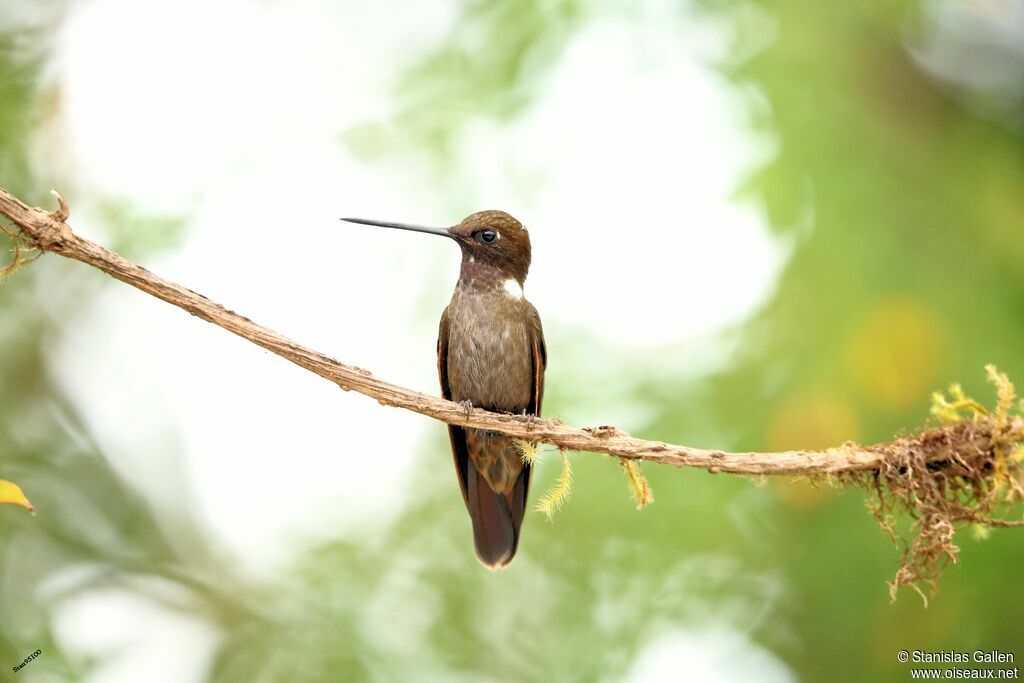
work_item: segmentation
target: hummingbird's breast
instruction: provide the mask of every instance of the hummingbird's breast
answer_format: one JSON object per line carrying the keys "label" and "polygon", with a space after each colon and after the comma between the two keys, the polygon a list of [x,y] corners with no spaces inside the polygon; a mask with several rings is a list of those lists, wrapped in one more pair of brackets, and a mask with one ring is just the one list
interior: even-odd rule
{"label": "hummingbird's breast", "polygon": [[448,351],[448,381],[453,401],[470,401],[477,407],[504,412],[519,413],[528,408],[533,392],[534,374],[530,325],[531,304],[522,297],[521,287],[513,281],[515,287],[502,283],[495,283],[491,286],[457,287],[448,308],[449,328]]}

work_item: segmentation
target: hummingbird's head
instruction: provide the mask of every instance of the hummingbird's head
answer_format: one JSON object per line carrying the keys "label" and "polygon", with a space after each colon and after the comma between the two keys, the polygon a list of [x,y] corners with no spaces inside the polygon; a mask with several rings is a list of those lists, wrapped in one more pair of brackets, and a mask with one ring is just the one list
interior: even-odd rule
{"label": "hummingbird's head", "polygon": [[459,243],[463,253],[463,259],[471,262],[492,266],[506,276],[514,278],[521,284],[525,281],[531,261],[531,245],[528,232],[519,221],[507,213],[499,210],[487,210],[474,213],[466,217],[463,221],[446,231]]}
{"label": "hummingbird's head", "polygon": [[348,222],[427,233],[448,237],[459,243],[463,253],[463,263],[494,267],[505,278],[514,278],[521,286],[526,278],[531,261],[531,246],[528,232],[520,222],[507,213],[497,210],[487,210],[471,214],[458,224],[449,228],[438,228],[357,218],[343,218]]}

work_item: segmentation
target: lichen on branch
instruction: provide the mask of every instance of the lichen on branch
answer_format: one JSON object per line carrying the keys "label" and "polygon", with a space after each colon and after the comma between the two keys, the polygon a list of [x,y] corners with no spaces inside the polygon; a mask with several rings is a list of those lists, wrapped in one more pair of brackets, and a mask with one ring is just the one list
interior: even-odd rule
{"label": "lichen on branch", "polygon": [[[893,441],[879,470],[846,474],[845,480],[863,485],[869,492],[868,506],[878,522],[902,551],[901,563],[889,586],[892,599],[903,586],[915,588],[927,604],[923,587],[935,592],[943,567],[958,560],[959,548],[954,542],[957,530],[969,525],[979,529],[1024,525],[1024,520],[1007,518],[1024,498],[1024,447],[1024,429],[1020,417],[1024,410],[1024,403],[1017,404],[1015,389],[1007,377],[990,365],[985,369],[998,394],[995,410],[990,412],[980,403],[964,395],[959,385],[951,385],[947,396],[939,392],[933,396],[932,413],[943,423],[916,436]],[[938,445],[948,451],[949,457],[939,460],[928,458]],[[902,518],[909,519],[909,525],[902,533],[897,530]]]}
{"label": "lichen on branch", "polygon": [[0,231],[12,241],[13,245],[10,249],[11,256],[8,264],[0,267],[0,281],[4,280],[39,257],[43,252],[28,242],[20,233],[12,231],[0,223]]}

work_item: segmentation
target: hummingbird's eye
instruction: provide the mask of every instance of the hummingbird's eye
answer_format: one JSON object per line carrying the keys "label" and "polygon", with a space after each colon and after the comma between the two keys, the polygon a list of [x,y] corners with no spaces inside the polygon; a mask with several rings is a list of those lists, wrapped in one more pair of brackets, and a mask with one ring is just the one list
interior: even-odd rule
{"label": "hummingbird's eye", "polygon": [[495,241],[498,237],[497,231],[490,229],[486,229],[476,233],[477,239],[485,243],[491,243]]}

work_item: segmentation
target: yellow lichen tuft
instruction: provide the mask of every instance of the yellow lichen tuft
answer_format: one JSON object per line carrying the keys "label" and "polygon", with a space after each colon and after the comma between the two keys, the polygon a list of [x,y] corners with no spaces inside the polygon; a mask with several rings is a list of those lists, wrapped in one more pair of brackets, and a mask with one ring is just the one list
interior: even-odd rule
{"label": "yellow lichen tuft", "polygon": [[994,365],[988,364],[985,368],[989,381],[996,386],[997,392],[997,404],[995,417],[998,424],[1003,425],[1007,423],[1010,410],[1015,402],[1016,394],[1014,386],[1005,373],[1001,373]]}
{"label": "yellow lichen tuft", "polygon": [[537,504],[536,509],[546,515],[550,521],[555,511],[561,508],[571,495],[573,478],[571,465],[567,454],[562,452],[562,470],[556,482],[546,493],[542,495]]}
{"label": "yellow lichen tuft", "polygon": [[944,422],[958,422],[966,416],[972,418],[988,416],[988,410],[972,398],[966,397],[960,384],[955,383],[950,385],[947,391],[950,397],[949,401],[942,392],[933,392],[930,413]]}
{"label": "yellow lichen tuft", "polygon": [[4,280],[12,275],[18,270],[36,260],[42,253],[39,249],[26,243],[20,235],[0,225],[0,231],[14,241],[14,245],[11,249],[11,259],[9,264],[0,268],[0,280]]}
{"label": "yellow lichen tuft", "polygon": [[620,463],[627,476],[627,479],[638,510],[642,509],[653,502],[653,495],[648,482],[641,469],[639,461],[625,458],[620,458]]}
{"label": "yellow lichen tuft", "polygon": [[535,464],[537,460],[537,453],[536,444],[520,439],[513,439],[513,447],[519,455],[524,463],[531,466]]}

